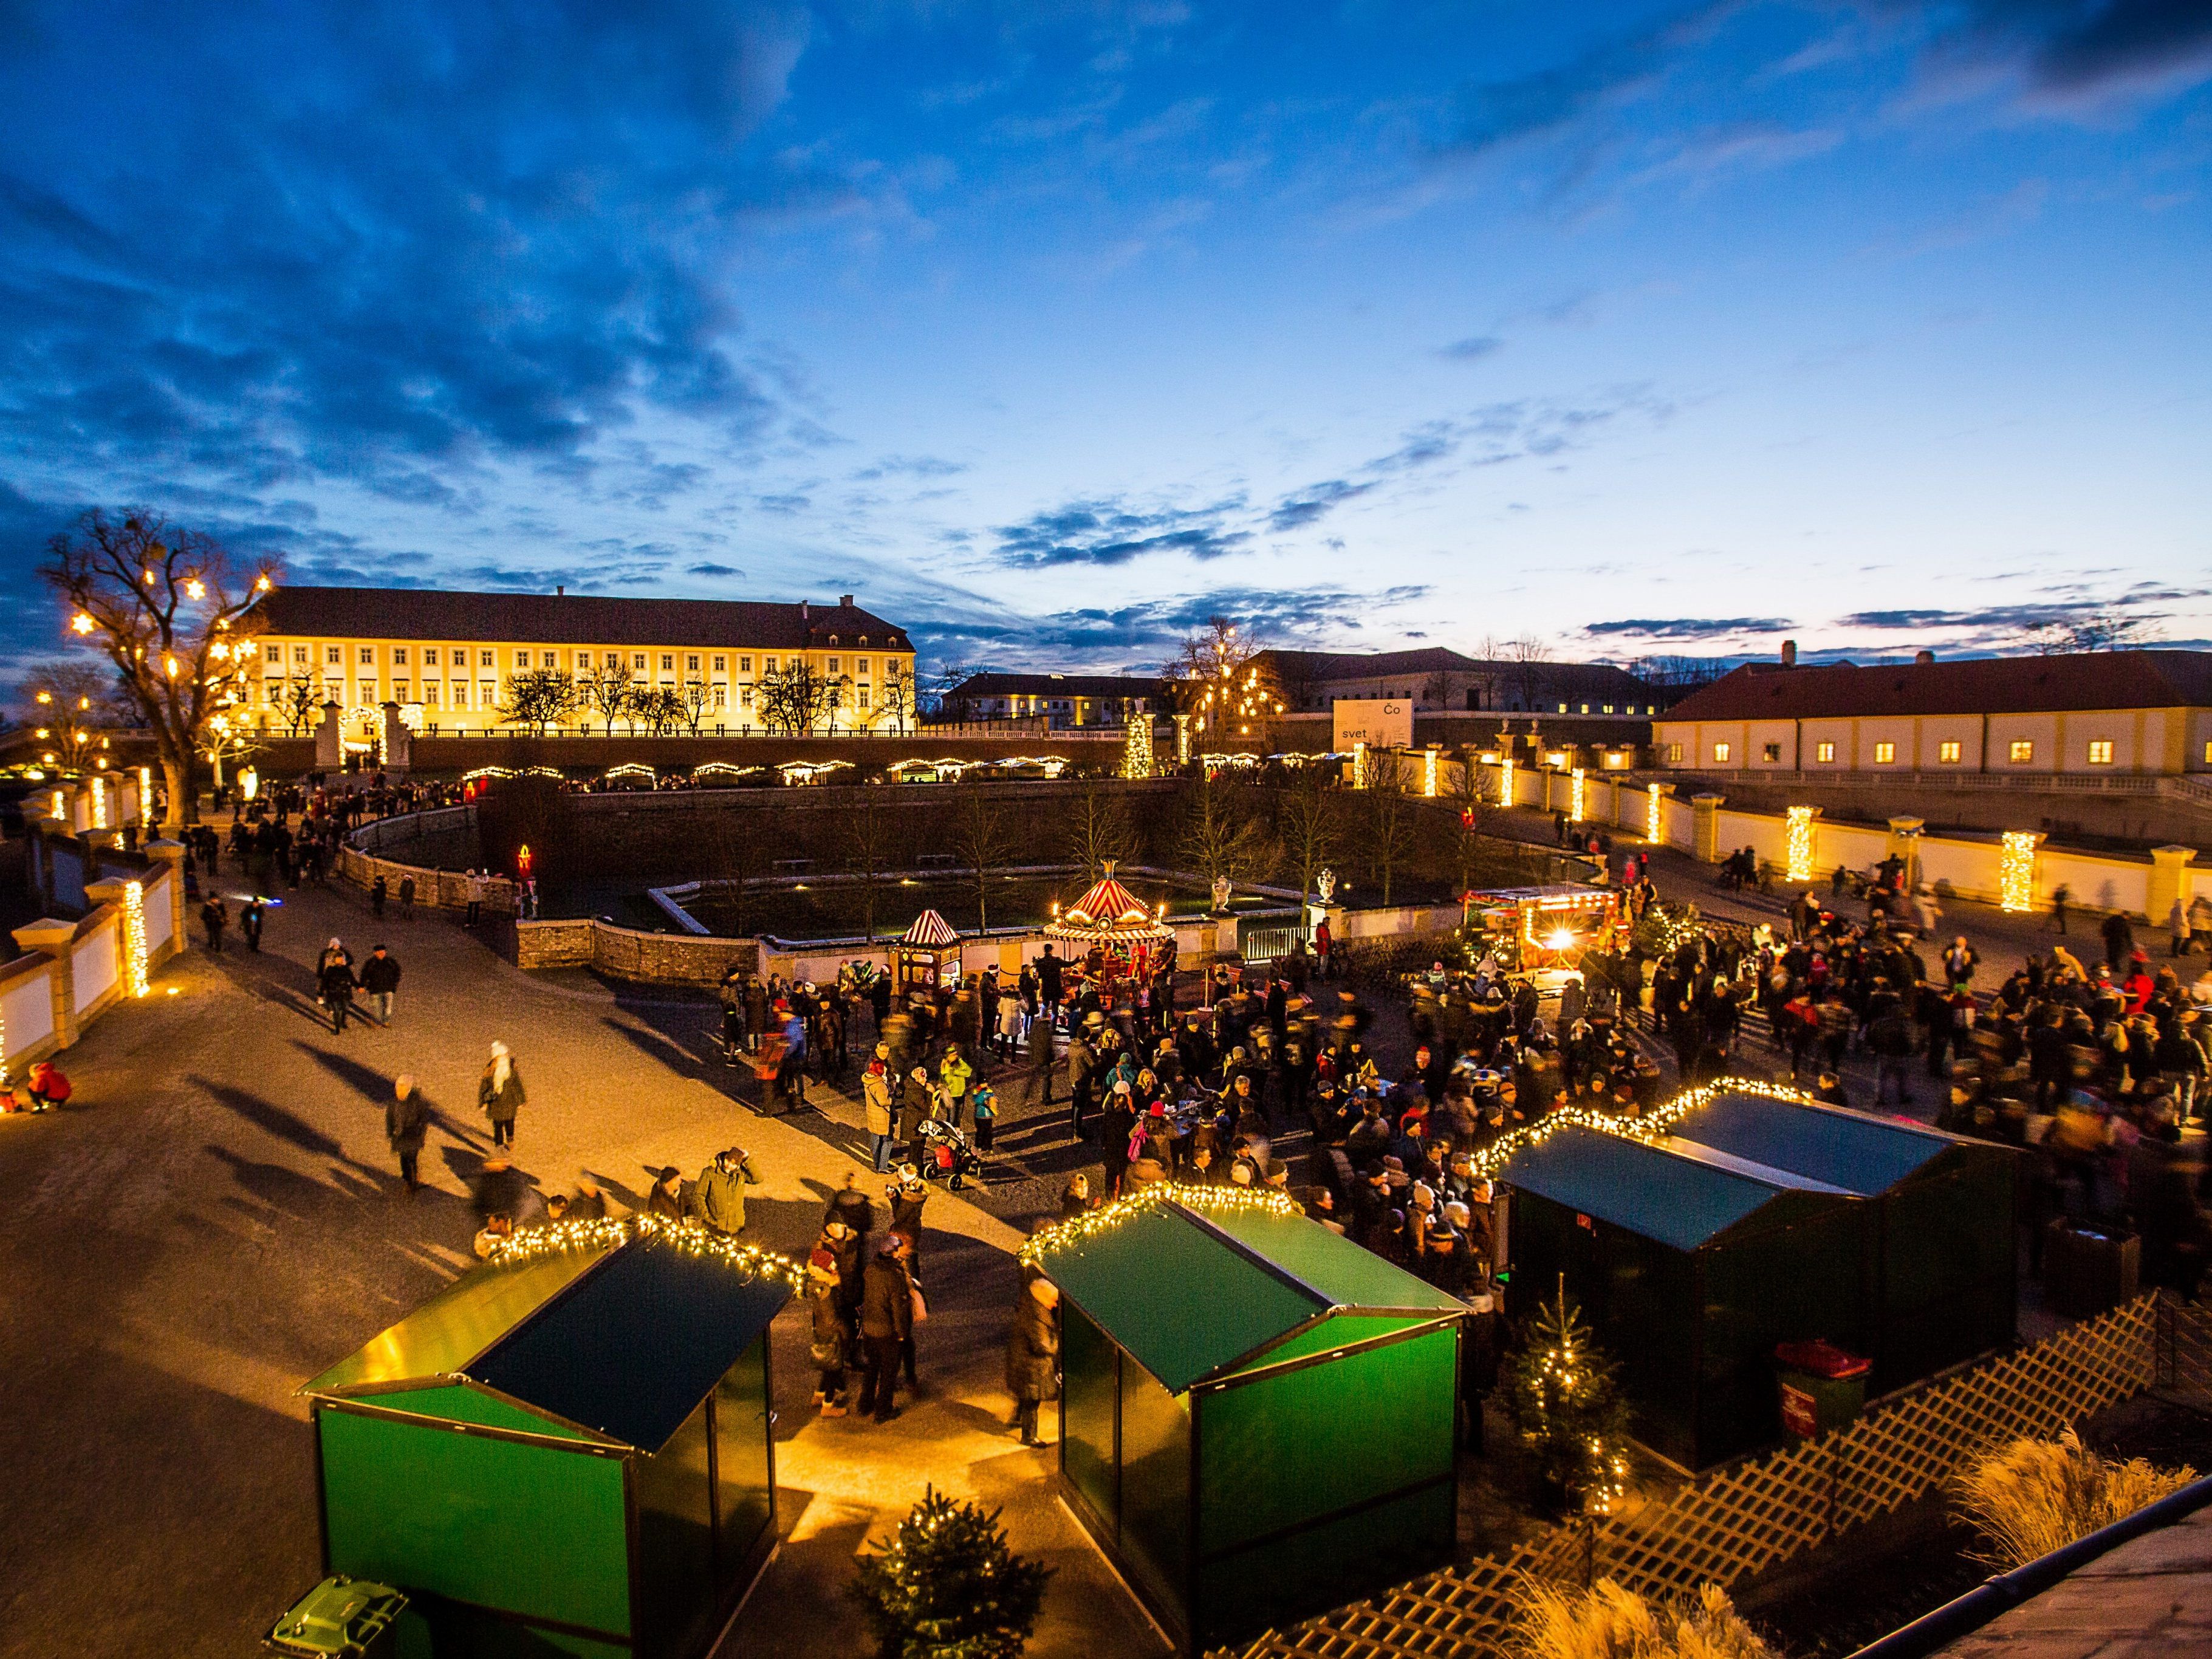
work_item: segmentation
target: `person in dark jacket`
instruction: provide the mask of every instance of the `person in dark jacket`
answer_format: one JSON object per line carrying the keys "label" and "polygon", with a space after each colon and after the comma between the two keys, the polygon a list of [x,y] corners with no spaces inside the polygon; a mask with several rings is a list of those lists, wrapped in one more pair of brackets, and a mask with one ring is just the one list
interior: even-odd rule
{"label": "person in dark jacket", "polygon": [[905,1262],[909,1250],[902,1234],[889,1231],[879,1242],[865,1270],[860,1307],[865,1375],[859,1404],[860,1412],[879,1422],[890,1421],[896,1413],[894,1397],[902,1349],[913,1333],[915,1288]]}
{"label": "person in dark jacket", "polygon": [[401,976],[401,967],[384,944],[375,945],[368,960],[362,965],[359,978],[360,986],[368,999],[372,1013],[381,1026],[390,1026],[393,999]]}
{"label": "person in dark jacket", "polygon": [[249,898],[241,909],[240,919],[241,933],[250,951],[257,954],[260,951],[265,911],[264,900],[258,895]]}
{"label": "person in dark jacket", "polygon": [[202,907],[200,915],[206,938],[207,948],[211,953],[221,954],[222,948],[222,937],[228,921],[227,908],[220,895],[210,895]]}
{"label": "person in dark jacket", "polygon": [[495,1146],[513,1146],[519,1109],[526,1103],[526,1094],[507,1045],[495,1041],[491,1046],[490,1058],[479,1080],[479,1105],[491,1121]]}
{"label": "person in dark jacket", "polygon": [[682,1175],[677,1166],[663,1166],[657,1171],[654,1183],[648,1195],[646,1209],[647,1214],[671,1221],[681,1220],[686,1208]]}
{"label": "person in dark jacket", "polygon": [[1042,1445],[1036,1428],[1042,1402],[1058,1396],[1060,1339],[1057,1312],[1059,1299],[1058,1287],[1035,1270],[1027,1270],[1017,1298],[1008,1339],[1006,1381],[1016,1403],[1013,1424],[1024,1447]]}
{"label": "person in dark jacket", "polygon": [[721,1152],[699,1176],[693,1194],[693,1212],[708,1226],[732,1236],[742,1231],[746,1224],[744,1186],[761,1183],[761,1176],[746,1152],[734,1147]]}
{"label": "person in dark jacket", "polygon": [[841,1281],[837,1255],[826,1243],[811,1251],[807,1263],[805,1295],[812,1327],[809,1360],[817,1372],[817,1384],[812,1400],[824,1419],[848,1414],[844,1401],[847,1367],[849,1360],[848,1328],[839,1302]]}
{"label": "person in dark jacket", "polygon": [[602,1220],[607,1218],[608,1210],[605,1198],[590,1170],[579,1170],[576,1189],[569,1202],[567,1218],[571,1220]]}
{"label": "person in dark jacket", "polygon": [[403,1075],[396,1079],[393,1100],[387,1104],[386,1126],[388,1141],[396,1156],[405,1190],[411,1198],[419,1191],[418,1159],[427,1135],[428,1113],[411,1076]]}
{"label": "person in dark jacket", "polygon": [[352,994],[356,987],[352,959],[339,940],[334,937],[321,954],[317,967],[318,997],[330,1012],[334,1034],[343,1032],[347,1015],[352,1011]]}

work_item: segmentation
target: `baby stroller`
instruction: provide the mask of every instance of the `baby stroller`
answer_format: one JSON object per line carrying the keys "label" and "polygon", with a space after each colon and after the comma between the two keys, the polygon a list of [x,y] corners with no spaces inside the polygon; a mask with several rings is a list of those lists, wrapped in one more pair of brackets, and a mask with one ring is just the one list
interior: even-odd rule
{"label": "baby stroller", "polygon": [[971,1180],[981,1185],[984,1180],[984,1163],[963,1131],[954,1125],[933,1118],[923,1120],[919,1128],[921,1171],[926,1180],[945,1180],[949,1189],[957,1191]]}

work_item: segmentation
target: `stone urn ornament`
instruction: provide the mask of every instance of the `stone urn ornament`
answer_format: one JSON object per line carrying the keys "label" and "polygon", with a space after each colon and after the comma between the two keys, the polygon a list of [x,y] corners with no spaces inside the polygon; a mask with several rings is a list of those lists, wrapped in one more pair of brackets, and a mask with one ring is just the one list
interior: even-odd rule
{"label": "stone urn ornament", "polygon": [[1217,915],[1226,912],[1231,890],[1231,883],[1227,877],[1218,876],[1212,880],[1211,887],[1212,910]]}
{"label": "stone urn ornament", "polygon": [[1333,868],[1325,867],[1317,872],[1316,884],[1323,908],[1332,905],[1338,882],[1338,877]]}

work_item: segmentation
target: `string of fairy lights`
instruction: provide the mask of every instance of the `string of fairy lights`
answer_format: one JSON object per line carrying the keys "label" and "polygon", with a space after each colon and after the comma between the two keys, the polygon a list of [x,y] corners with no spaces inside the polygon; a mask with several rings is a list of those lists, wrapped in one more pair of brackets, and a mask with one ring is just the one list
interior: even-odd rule
{"label": "string of fairy lights", "polygon": [[748,1280],[781,1281],[796,1291],[805,1289],[805,1272],[801,1263],[779,1252],[746,1243],[693,1219],[674,1219],[641,1212],[625,1217],[564,1221],[522,1230],[494,1244],[485,1259],[494,1265],[513,1266],[570,1251],[612,1249],[637,1240],[650,1239],[693,1255],[718,1261]]}
{"label": "string of fairy lights", "polygon": [[149,965],[149,958],[143,884],[136,879],[124,883],[122,896],[123,967],[126,991],[132,998],[146,997],[150,988]]}
{"label": "string of fairy lights", "polygon": [[1125,745],[1121,773],[1123,778],[1132,780],[1150,778],[1154,768],[1152,720],[1148,715],[1139,714],[1130,717],[1126,726]]}
{"label": "string of fairy lights", "polygon": [[1571,1107],[1551,1112],[1536,1121],[1499,1138],[1473,1157],[1474,1172],[1480,1180],[1495,1181],[1516,1153],[1540,1145],[1563,1128],[1584,1128],[1649,1145],[1665,1139],[1685,1118],[1723,1095],[1746,1095],[1795,1104],[1817,1104],[1812,1096],[1790,1086],[1747,1077],[1725,1076],[1709,1084],[1686,1091],[1651,1112],[1638,1118],[1622,1118],[1586,1108]]}
{"label": "string of fairy lights", "polygon": [[1048,1255],[1080,1249],[1085,1244],[1138,1217],[1172,1205],[1209,1214],[1269,1215],[1293,1218],[1304,1214],[1302,1206],[1286,1194],[1273,1188],[1156,1182],[1133,1194],[1041,1229],[1022,1247],[1018,1258],[1024,1266],[1042,1267]]}

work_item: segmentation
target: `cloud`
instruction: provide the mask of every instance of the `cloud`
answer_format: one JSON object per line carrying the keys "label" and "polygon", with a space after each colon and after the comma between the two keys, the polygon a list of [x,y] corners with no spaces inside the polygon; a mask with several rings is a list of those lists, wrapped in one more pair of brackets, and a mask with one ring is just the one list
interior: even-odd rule
{"label": "cloud", "polygon": [[746,573],[741,568],[717,562],[700,562],[685,567],[685,574],[697,577],[721,579],[735,579],[744,577]]}
{"label": "cloud", "polygon": [[1788,618],[1741,617],[1723,618],[1632,618],[1584,625],[1582,632],[1597,637],[1633,636],[1661,641],[1690,641],[1714,639],[1750,633],[1773,633],[1794,626]]}
{"label": "cloud", "polygon": [[1662,73],[1662,50],[1684,20],[1678,17],[1636,34],[1599,43],[1565,63],[1527,75],[1474,85],[1463,90],[1457,100],[1459,120],[1449,149],[1471,155],[1563,128],[1605,103],[1629,96],[1656,82]]}
{"label": "cloud", "polygon": [[1982,43],[2000,52],[2018,54],[2033,86],[2058,95],[2080,95],[2160,82],[2192,82],[2212,74],[2212,9],[2201,0],[1972,0],[1967,29]]}
{"label": "cloud", "polygon": [[1016,569],[1036,569],[1063,566],[1116,567],[1151,555],[1173,553],[1203,562],[1240,550],[1252,539],[1249,532],[1227,527],[1226,520],[1244,506],[1241,497],[1233,497],[1198,510],[1141,509],[1100,499],[1074,501],[995,531],[994,562]]}
{"label": "cloud", "polygon": [[1314,485],[1293,497],[1283,501],[1267,516],[1266,528],[1279,532],[1305,527],[1321,520],[1345,501],[1355,499],[1376,487],[1373,483],[1354,483],[1340,478]]}
{"label": "cloud", "polygon": [[1462,362],[1474,362],[1493,356],[1503,348],[1504,341],[1497,336],[1468,336],[1437,349],[1435,355],[1446,360]]}
{"label": "cloud", "polygon": [[891,455],[850,475],[854,482],[872,482],[900,476],[927,479],[950,477],[969,471],[968,465],[928,455],[911,456]]}

